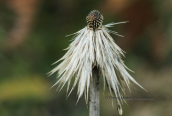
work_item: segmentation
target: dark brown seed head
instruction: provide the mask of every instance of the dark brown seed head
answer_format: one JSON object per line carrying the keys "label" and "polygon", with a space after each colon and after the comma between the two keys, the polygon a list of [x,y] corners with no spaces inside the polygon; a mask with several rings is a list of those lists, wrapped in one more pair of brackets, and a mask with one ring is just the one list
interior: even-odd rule
{"label": "dark brown seed head", "polygon": [[101,15],[99,11],[95,10],[94,10],[90,12],[86,18],[88,25],[86,26],[90,29],[94,30],[94,31],[98,29],[101,29],[103,20],[103,16]]}

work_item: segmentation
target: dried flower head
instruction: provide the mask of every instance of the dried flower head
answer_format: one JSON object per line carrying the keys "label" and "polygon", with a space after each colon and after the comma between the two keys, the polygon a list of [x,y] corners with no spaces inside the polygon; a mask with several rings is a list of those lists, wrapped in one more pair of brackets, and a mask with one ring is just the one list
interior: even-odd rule
{"label": "dried flower head", "polygon": [[96,10],[93,10],[93,12],[92,10],[86,18],[88,24],[87,28],[95,31],[97,29],[101,29],[103,20],[103,16],[100,14],[101,13]]}
{"label": "dried flower head", "polygon": [[[53,86],[59,84],[60,90],[62,89],[64,85],[68,82],[67,90],[67,94],[68,92],[70,84],[72,78],[75,77],[75,80],[71,90],[70,91],[68,95],[69,95],[77,84],[78,82],[78,92],[77,90],[78,97],[78,101],[85,91],[86,104],[88,101],[88,96],[89,92],[90,80],[92,77],[92,71],[93,67],[97,66],[102,74],[103,75],[104,85],[104,90],[105,88],[105,82],[107,85],[111,95],[113,96],[113,93],[116,97],[121,98],[122,96],[121,91],[125,92],[124,87],[127,86],[130,90],[129,86],[131,81],[138,85],[139,86],[144,89],[144,88],[135,81],[126,70],[126,68],[128,69],[123,62],[120,56],[124,56],[123,52],[115,43],[113,39],[109,34],[110,33],[117,34],[115,35],[122,36],[117,33],[117,32],[109,30],[108,27],[112,27],[117,24],[126,23],[126,22],[111,23],[106,25],[102,25],[103,19],[103,17],[98,10],[94,10],[90,12],[90,13],[86,18],[88,24],[86,27],[75,33],[76,35],[73,42],[69,45],[67,53],[59,60],[56,62],[54,64],[60,61],[63,61],[49,73],[50,75],[58,71],[58,75],[59,79]],[[122,109],[121,104],[122,100],[117,100],[117,108],[119,112],[120,116],[122,113]]]}

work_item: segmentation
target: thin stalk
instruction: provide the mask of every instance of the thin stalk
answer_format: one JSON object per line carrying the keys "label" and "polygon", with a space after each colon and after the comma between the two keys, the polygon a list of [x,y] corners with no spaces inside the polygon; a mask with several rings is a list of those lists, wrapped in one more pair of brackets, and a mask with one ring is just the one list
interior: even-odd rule
{"label": "thin stalk", "polygon": [[99,116],[99,69],[98,71],[97,67],[94,67],[92,70],[92,79],[89,81],[91,81],[90,84],[90,91],[89,106],[89,116]]}

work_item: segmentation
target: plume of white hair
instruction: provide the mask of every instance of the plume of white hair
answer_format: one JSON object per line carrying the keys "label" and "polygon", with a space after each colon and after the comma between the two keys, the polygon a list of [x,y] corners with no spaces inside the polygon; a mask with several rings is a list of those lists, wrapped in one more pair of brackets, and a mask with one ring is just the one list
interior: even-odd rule
{"label": "plume of white hair", "polygon": [[[111,27],[117,24],[123,23],[127,23],[125,22],[120,22],[116,23],[112,23],[105,25],[101,25],[101,28],[96,30],[90,29],[88,26],[75,33],[76,35],[73,40],[73,41],[69,46],[67,49],[68,50],[67,52],[61,59],[54,63],[54,64],[60,61],[62,61],[59,65],[49,72],[49,75],[54,74],[52,73],[58,72],[58,76],[59,78],[57,82],[51,87],[53,87],[58,84],[59,86],[58,88],[60,91],[67,82],[67,92],[69,96],[70,94],[77,84],[78,82],[78,91],[77,89],[78,100],[79,100],[85,91],[85,95],[86,103],[88,102],[89,91],[90,81],[92,78],[92,71],[93,67],[97,66],[103,76],[104,84],[104,89],[105,87],[105,82],[107,85],[111,95],[115,94],[115,97],[120,98],[122,97],[121,91],[125,91],[123,86],[127,86],[130,90],[130,86],[131,82],[132,82],[144,89],[141,85],[136,82],[134,78],[128,73],[126,69],[128,69],[123,62],[121,58],[124,54],[121,48],[116,45],[113,39],[109,34],[110,33],[117,34],[115,35],[122,36],[117,33],[117,32],[109,30],[108,27]],[[122,114],[122,108],[121,106],[122,100],[117,100],[117,108],[119,112],[119,114]],[[72,78],[75,78],[74,83],[70,91],[69,90],[70,83]]]}

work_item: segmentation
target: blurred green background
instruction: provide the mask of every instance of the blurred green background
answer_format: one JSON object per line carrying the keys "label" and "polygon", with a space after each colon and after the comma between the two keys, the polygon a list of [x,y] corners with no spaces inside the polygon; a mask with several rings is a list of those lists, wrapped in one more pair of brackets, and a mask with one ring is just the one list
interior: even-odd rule
{"label": "blurred green background", "polygon": [[[117,44],[126,52],[126,57],[123,59],[128,67],[136,73],[130,73],[148,92],[145,91],[134,85],[131,89],[131,92],[127,91],[126,97],[132,97],[136,96],[141,97],[153,97],[155,100],[127,100],[128,105],[124,103],[123,108],[124,112],[123,116],[172,116],[172,91],[172,46],[172,14],[172,4],[171,0],[93,0],[43,0],[1,0],[0,3],[0,116],[88,116],[89,112],[83,96],[77,105],[75,105],[77,100],[76,91],[76,87],[75,89],[66,101],[66,87],[60,92],[56,92],[56,87],[49,89],[57,80],[55,74],[49,77],[47,77],[46,73],[56,66],[51,64],[63,56],[67,52],[62,49],[67,48],[71,41],[72,36],[68,37],[64,37],[67,35],[76,32],[86,26],[86,17],[91,10],[98,10],[103,14],[104,18],[103,24],[114,22],[130,21],[126,24],[117,25],[109,29],[116,31],[125,36],[124,39],[113,34],[112,36]],[[116,106],[112,107],[112,100],[106,100],[105,97],[110,95],[106,90],[103,95],[103,80],[101,77],[100,82],[100,116],[118,116]]]}

